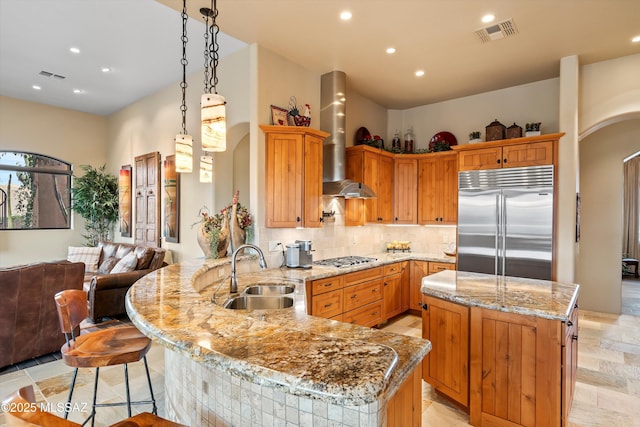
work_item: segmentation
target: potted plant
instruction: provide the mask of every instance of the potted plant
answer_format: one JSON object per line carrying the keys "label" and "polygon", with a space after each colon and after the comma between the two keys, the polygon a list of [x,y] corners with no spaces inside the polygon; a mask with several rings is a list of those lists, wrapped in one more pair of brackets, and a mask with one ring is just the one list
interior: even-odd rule
{"label": "potted plant", "polygon": [[541,133],[541,124],[542,123],[539,122],[535,123],[526,123],[525,128],[525,136],[539,136]]}
{"label": "potted plant", "polygon": [[96,246],[100,240],[109,240],[113,232],[113,227],[118,219],[118,181],[116,177],[106,172],[104,165],[97,169],[89,165],[80,165],[81,169],[85,172],[83,176],[74,178],[72,189],[72,204],[71,209],[79,214],[85,221],[85,229],[87,234],[83,236],[89,246]]}
{"label": "potted plant", "polygon": [[474,131],[469,134],[469,143],[474,143],[481,142],[481,133],[478,131]]}

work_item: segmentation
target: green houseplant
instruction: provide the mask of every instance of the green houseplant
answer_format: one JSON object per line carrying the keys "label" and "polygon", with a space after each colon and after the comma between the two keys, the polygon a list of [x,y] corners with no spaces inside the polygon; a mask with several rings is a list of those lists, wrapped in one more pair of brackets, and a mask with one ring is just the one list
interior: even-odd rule
{"label": "green houseplant", "polygon": [[72,209],[80,215],[85,221],[86,238],[88,246],[96,246],[99,241],[108,239],[112,234],[114,225],[118,218],[118,182],[116,177],[106,172],[104,165],[97,169],[89,165],[80,165],[85,174],[80,177],[74,177],[74,183],[72,189]]}

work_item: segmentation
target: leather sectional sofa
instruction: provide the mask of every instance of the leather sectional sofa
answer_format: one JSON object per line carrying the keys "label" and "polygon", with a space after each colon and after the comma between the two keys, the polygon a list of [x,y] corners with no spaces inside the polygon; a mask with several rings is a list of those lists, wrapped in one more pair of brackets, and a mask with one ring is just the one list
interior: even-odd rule
{"label": "leather sectional sofa", "polygon": [[79,262],[58,261],[37,263],[0,269],[0,291],[2,295],[0,299],[0,367],[2,367],[47,354],[58,351],[65,340],[60,328],[54,297],[57,292],[67,289],[82,289],[85,269],[85,264]]}
{"label": "leather sectional sofa", "polygon": [[93,322],[99,322],[105,317],[118,317],[126,314],[125,305],[125,294],[135,281],[149,273],[163,266],[166,250],[162,248],[156,248],[140,246],[133,244],[109,242],[99,242],[98,247],[103,248],[97,265],[101,266],[110,258],[121,259],[131,252],[135,252],[137,263],[134,270],[120,273],[109,273],[85,272],[84,289],[88,292],[89,308],[89,319]]}

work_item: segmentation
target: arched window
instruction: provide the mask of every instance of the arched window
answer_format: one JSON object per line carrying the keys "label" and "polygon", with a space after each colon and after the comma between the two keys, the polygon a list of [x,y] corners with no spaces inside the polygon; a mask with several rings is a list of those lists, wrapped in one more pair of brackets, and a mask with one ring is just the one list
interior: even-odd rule
{"label": "arched window", "polygon": [[71,225],[71,186],[72,168],[71,164],[45,155],[23,152],[0,150],[0,230],[35,229],[69,229]]}

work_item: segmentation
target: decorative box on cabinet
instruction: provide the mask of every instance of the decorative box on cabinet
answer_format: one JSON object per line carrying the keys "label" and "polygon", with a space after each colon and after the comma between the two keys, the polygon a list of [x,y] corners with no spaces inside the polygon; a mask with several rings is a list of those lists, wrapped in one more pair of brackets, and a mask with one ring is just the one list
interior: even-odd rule
{"label": "decorative box on cabinet", "polygon": [[515,167],[534,166],[554,164],[557,157],[557,143],[564,133],[555,133],[546,135],[518,138],[474,144],[465,144],[452,147],[458,154],[458,170],[477,170]]}
{"label": "decorative box on cabinet", "polygon": [[457,152],[443,152],[430,154],[418,160],[418,224],[457,225],[458,173],[458,163]]}
{"label": "decorative box on cabinet", "polygon": [[265,170],[266,192],[266,227],[320,227],[322,215],[322,166],[323,140],[330,134],[306,127],[272,126],[261,125],[260,128],[265,132],[266,146],[265,150],[266,164]]}

